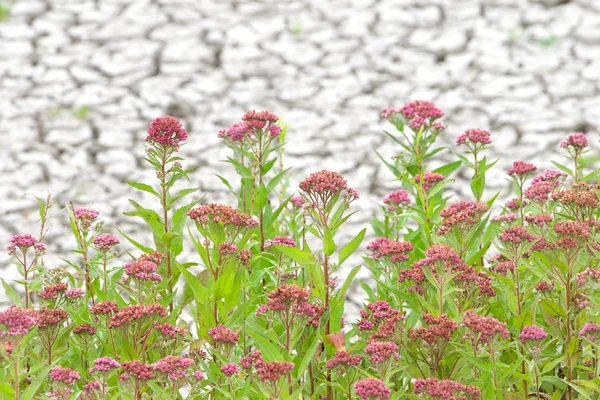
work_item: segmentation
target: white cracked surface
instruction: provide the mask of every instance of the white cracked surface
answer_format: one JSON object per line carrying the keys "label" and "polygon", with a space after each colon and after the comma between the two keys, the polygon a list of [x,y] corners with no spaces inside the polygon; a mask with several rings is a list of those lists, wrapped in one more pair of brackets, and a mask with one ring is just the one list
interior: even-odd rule
{"label": "white cracked surface", "polygon": [[[12,5],[10,18],[0,24],[0,244],[8,242],[12,234],[36,231],[37,205],[24,192],[44,197],[50,191],[60,206],[68,201],[100,209],[105,220],[135,234],[140,223],[123,217],[131,191],[123,180],[141,180],[153,176],[142,161],[144,132],[152,118],[168,113],[182,119],[191,136],[182,151],[188,162],[206,165],[192,177],[208,201],[228,201],[226,191],[214,172],[233,179],[233,171],[220,162],[229,152],[216,136],[217,131],[237,121],[247,109],[270,109],[290,125],[285,162],[294,167],[294,183],[315,170],[326,168],[339,171],[363,194],[357,206],[363,210],[351,221],[354,230],[367,225],[383,195],[394,186],[390,174],[376,157],[375,149],[390,157],[396,150],[382,132],[386,125],[379,115],[381,108],[415,99],[431,100],[446,112],[444,141],[449,144],[466,128],[478,127],[491,131],[495,144],[492,156],[502,158],[487,178],[493,189],[507,188],[503,173],[514,159],[534,160],[541,169],[551,166],[548,154],[557,152],[558,142],[571,131],[596,132],[600,115],[599,81],[600,73],[600,2],[593,0],[246,0],[19,0]],[[53,264],[73,246],[61,215],[48,236],[49,254],[45,262]],[[0,255],[1,274],[12,276],[5,252]],[[457,185],[469,197],[468,188]]]}

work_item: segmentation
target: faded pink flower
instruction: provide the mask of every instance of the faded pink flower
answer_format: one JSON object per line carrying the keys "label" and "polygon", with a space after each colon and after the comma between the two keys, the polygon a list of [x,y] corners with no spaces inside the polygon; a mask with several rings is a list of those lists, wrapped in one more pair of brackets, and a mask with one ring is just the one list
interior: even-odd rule
{"label": "faded pink flower", "polygon": [[588,146],[588,141],[584,133],[577,132],[572,134],[571,134],[560,143],[560,148],[571,148],[576,151],[579,151],[584,148]]}
{"label": "faded pink flower", "polygon": [[94,246],[101,252],[105,252],[109,250],[116,245],[120,243],[119,239],[115,236],[109,233],[105,233],[94,237],[93,242]]}

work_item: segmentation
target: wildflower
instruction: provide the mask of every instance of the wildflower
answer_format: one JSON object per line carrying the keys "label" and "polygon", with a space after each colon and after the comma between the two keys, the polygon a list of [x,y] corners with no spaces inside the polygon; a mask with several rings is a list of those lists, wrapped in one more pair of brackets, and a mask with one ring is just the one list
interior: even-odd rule
{"label": "wildflower", "polygon": [[121,365],[123,369],[126,373],[127,378],[131,376],[135,379],[141,381],[151,380],[155,378],[155,374],[153,369],[151,365],[145,364],[138,360],[131,361],[125,362]]}
{"label": "wildflower", "polygon": [[597,325],[592,323],[588,323],[580,330],[578,335],[585,338],[590,341],[595,342],[598,337],[600,333],[600,326]]}
{"label": "wildflower", "polygon": [[598,208],[599,202],[598,196],[594,190],[594,186],[582,182],[573,184],[571,188],[562,190],[554,193],[551,197],[569,209],[573,214],[577,215],[580,208],[585,212],[588,209],[594,209]]}
{"label": "wildflower", "polygon": [[387,212],[394,212],[401,209],[406,206],[410,204],[411,202],[409,195],[407,191],[402,189],[401,189],[390,192],[383,198],[383,203],[387,205]]}
{"label": "wildflower", "polygon": [[470,147],[471,144],[476,146],[481,145],[491,144],[490,132],[480,129],[469,129],[457,137],[456,144],[457,146],[462,145],[466,145]]}
{"label": "wildflower", "polygon": [[96,334],[97,330],[95,327],[89,324],[79,324],[73,329],[73,333],[77,335],[85,335],[83,334],[90,335],[90,336]]}
{"label": "wildflower", "polygon": [[95,305],[91,307],[90,312],[91,314],[100,315],[111,315],[119,311],[117,304],[113,301],[104,301],[102,302],[96,303]]}
{"label": "wildflower", "polygon": [[109,233],[105,233],[97,236],[93,239],[93,243],[96,248],[101,252],[105,252],[109,250],[116,245],[120,243],[119,239],[115,236]]}
{"label": "wildflower", "polygon": [[12,237],[10,243],[7,248],[9,256],[15,254],[17,248],[24,254],[28,252],[28,250],[38,243],[36,238],[30,234],[23,234],[21,235],[16,235]]}
{"label": "wildflower", "polygon": [[348,189],[347,182],[339,173],[326,170],[323,170],[318,172],[310,174],[308,178],[301,182],[299,186],[301,190],[302,190],[308,194],[318,194],[325,198],[339,194],[343,191]]}
{"label": "wildflower", "polygon": [[220,370],[224,374],[229,377],[234,375],[238,373],[240,370],[239,366],[235,363],[230,363],[221,367]]}
{"label": "wildflower", "polygon": [[553,279],[551,282],[545,281],[540,281],[536,286],[535,290],[542,293],[547,292],[553,291],[555,287],[555,283]]}
{"label": "wildflower", "polygon": [[467,201],[459,201],[442,210],[440,214],[443,218],[442,225],[438,231],[438,235],[443,235],[453,228],[455,228],[462,232],[467,231],[480,221],[481,217],[486,213],[488,209],[487,205],[479,202]]}
{"label": "wildflower", "polygon": [[366,354],[370,355],[369,361],[374,364],[377,364],[387,362],[392,359],[399,360],[400,356],[397,352],[399,347],[393,342],[381,342],[375,341],[370,343],[369,343],[365,349]]}
{"label": "wildflower", "polygon": [[560,148],[572,149],[578,152],[588,146],[588,142],[585,134],[579,132],[568,135],[564,140],[560,142]]}
{"label": "wildflower", "polygon": [[81,378],[79,373],[71,369],[58,366],[52,368],[49,373],[50,378],[55,382],[63,383],[68,386],[71,386],[77,383]]}
{"label": "wildflower", "polygon": [[412,251],[414,247],[410,242],[406,242],[394,241],[387,238],[378,238],[371,242],[366,248],[371,251],[371,259],[378,260],[376,259],[384,258],[392,262],[400,262],[408,260],[409,258],[405,253]]}
{"label": "wildflower", "polygon": [[371,340],[379,340],[383,339],[392,340],[400,331],[401,333],[400,325],[404,319],[404,315],[401,314],[399,310],[392,308],[388,302],[384,301],[376,301],[367,305],[367,308],[360,311],[361,319],[358,324],[359,331],[368,331],[372,333],[370,337]]}
{"label": "wildflower", "polygon": [[428,101],[417,100],[412,102],[406,103],[400,108],[396,111],[401,114],[405,118],[410,120],[416,117],[420,117],[424,119],[429,119],[434,120],[443,117],[445,114],[432,103]]}
{"label": "wildflower", "polygon": [[181,142],[185,141],[187,138],[187,133],[180,121],[173,117],[169,116],[166,116],[157,118],[152,121],[148,130],[148,134],[145,140],[149,143],[178,148]]}
{"label": "wildflower", "polygon": [[219,255],[224,256],[226,256],[234,254],[238,251],[238,247],[235,243],[225,242],[218,245],[218,249]]}
{"label": "wildflower", "polygon": [[509,260],[508,260],[504,255],[500,254],[490,258],[488,261],[491,265],[490,270],[491,271],[500,275],[505,276],[507,272],[513,272],[515,267],[514,262]]}
{"label": "wildflower", "polygon": [[222,224],[227,227],[250,228],[258,225],[258,222],[252,217],[246,214],[239,212],[233,208],[228,206],[217,204],[208,204],[192,209],[187,212],[187,215],[201,225],[208,223]]}
{"label": "wildflower", "polygon": [[338,367],[352,367],[356,366],[360,364],[362,360],[362,356],[358,355],[352,355],[346,351],[339,351],[335,353],[333,358],[329,359],[326,363],[326,368],[331,369]]}
{"label": "wildflower", "polygon": [[391,390],[381,380],[374,378],[364,378],[354,384],[354,388],[357,395],[363,400],[388,399],[391,394]]}
{"label": "wildflower", "polygon": [[543,328],[534,325],[524,326],[519,336],[519,340],[524,344],[531,342],[535,342],[540,341],[546,338],[547,334]]}
{"label": "wildflower", "polygon": [[468,309],[463,317],[463,323],[472,331],[471,338],[475,346],[477,342],[489,343],[492,340],[497,336],[507,339],[510,335],[506,327],[506,324],[499,321],[495,318],[482,316]]}
{"label": "wildflower", "polygon": [[289,237],[285,236],[279,236],[272,239],[265,241],[264,247],[267,248],[271,247],[273,245],[278,245],[288,247],[296,247],[296,241],[293,239]]}
{"label": "wildflower", "polygon": [[516,244],[526,243],[530,243],[536,240],[535,236],[521,226],[515,226],[506,229],[501,233],[500,233],[498,237],[501,242]]}
{"label": "wildflower", "polygon": [[40,330],[48,328],[52,328],[57,326],[61,324],[68,319],[68,313],[63,309],[54,309],[45,307],[38,310],[37,312],[39,320],[38,326]]}
{"label": "wildflower", "polygon": [[24,308],[19,308],[12,306],[4,311],[0,311],[0,325],[3,325],[7,329],[0,332],[0,337],[4,337],[8,336],[11,337],[22,336],[28,333],[33,327],[39,323],[39,316],[37,312],[33,310]]}
{"label": "wildflower", "polygon": [[68,290],[64,293],[64,297],[71,300],[83,297],[85,295],[85,291],[83,289],[79,288],[73,288]]}
{"label": "wildflower", "polygon": [[92,374],[97,372],[102,373],[106,373],[110,371],[121,367],[121,364],[115,360],[109,357],[101,357],[94,360],[94,366],[89,369],[89,373]]}
{"label": "wildflower", "polygon": [[205,378],[203,373],[200,371],[194,371],[192,374],[192,375],[197,381],[201,380]]}
{"label": "wildflower", "polygon": [[261,381],[263,382],[274,381],[278,381],[282,377],[288,375],[294,368],[294,364],[290,362],[276,361],[270,362],[263,362],[257,365],[257,372]]}
{"label": "wildflower", "polygon": [[301,208],[305,203],[305,200],[300,196],[292,196],[289,201],[297,208]]}
{"label": "wildflower", "polygon": [[531,216],[525,216],[525,221],[531,224],[538,226],[544,226],[549,224],[553,220],[553,216],[549,214],[537,214],[539,215]]}
{"label": "wildflower", "polygon": [[76,219],[84,231],[87,231],[95,220],[99,217],[99,213],[96,209],[86,208],[81,207],[76,209],[74,213]]}
{"label": "wildflower", "polygon": [[474,386],[467,386],[460,383],[449,380],[439,380],[436,378],[427,378],[425,379],[419,379],[414,382],[414,390],[416,394],[426,394],[434,398],[449,399],[480,399],[480,389]]}
{"label": "wildflower", "polygon": [[98,397],[96,393],[99,391],[102,385],[99,381],[95,380],[93,380],[83,386],[83,390],[81,395],[83,399],[91,399],[89,400],[95,399]]}
{"label": "wildflower", "polygon": [[239,333],[236,332],[222,325],[210,328],[208,332],[214,342],[227,343],[234,344],[238,342],[239,338]]}
{"label": "wildflower", "polygon": [[126,277],[131,277],[140,281],[147,281],[160,282],[162,281],[162,277],[156,273],[157,268],[156,264],[150,261],[137,260],[124,265]]}
{"label": "wildflower", "polygon": [[254,136],[250,126],[245,122],[239,122],[232,125],[227,129],[221,129],[218,133],[218,137],[226,139],[234,143],[238,142],[242,142],[246,139],[251,140]]}
{"label": "wildflower", "polygon": [[186,328],[180,327],[176,327],[166,322],[162,324],[155,323],[154,326],[155,330],[159,332],[163,335],[170,338],[183,337],[187,332]]}
{"label": "wildflower", "polygon": [[38,294],[39,297],[45,300],[56,300],[61,295],[68,289],[68,284],[64,283],[59,283],[57,284],[43,287],[41,291]]}
{"label": "wildflower", "polygon": [[161,264],[161,263],[163,259],[163,254],[158,251],[152,251],[154,252],[145,253],[138,258],[138,261],[146,261],[151,262],[157,265]]}
{"label": "wildflower", "polygon": [[415,175],[414,180],[417,185],[422,185],[423,189],[426,191],[433,187],[436,183],[444,181],[445,177],[439,173],[429,172],[425,172],[422,179],[420,174]]}
{"label": "wildflower", "polygon": [[273,138],[278,136],[282,133],[282,129],[280,126],[274,125],[270,125],[268,129],[269,129],[269,136]]}
{"label": "wildflower", "polygon": [[261,352],[257,350],[253,352],[246,356],[241,357],[240,359],[240,363],[242,367],[242,368],[247,369],[251,368],[253,365],[257,365],[258,363],[258,366],[264,362],[262,356]]}
{"label": "wildflower", "polygon": [[252,251],[248,249],[244,249],[240,251],[237,257],[239,257],[238,258],[242,264],[247,265],[251,259],[252,259],[253,255]]}
{"label": "wildflower", "polygon": [[550,182],[543,181],[541,182],[533,183],[525,190],[524,194],[527,199],[541,203],[548,201],[550,195],[554,189],[554,185]]}
{"label": "wildflower", "polygon": [[409,337],[412,339],[420,339],[427,343],[433,343],[441,341],[450,341],[454,332],[457,328],[457,325],[454,321],[450,320],[446,314],[436,317],[430,314],[424,314],[422,318],[428,326],[426,327],[416,327],[409,332]]}
{"label": "wildflower", "polygon": [[543,174],[534,178],[531,182],[532,185],[542,182],[547,182],[551,183],[554,188],[558,187],[568,176],[567,173],[557,170],[546,169]]}
{"label": "wildflower", "polygon": [[523,179],[530,174],[537,170],[537,168],[534,164],[523,161],[515,161],[512,168],[507,171],[507,174],[514,177],[518,177],[521,179]]}
{"label": "wildflower", "polygon": [[120,327],[141,320],[149,318],[163,317],[167,315],[166,309],[162,306],[158,304],[151,304],[147,305],[140,305],[126,306],[113,315],[109,324],[109,328]]}
{"label": "wildflower", "polygon": [[518,219],[518,216],[514,213],[506,213],[506,214],[495,216],[491,218],[491,222],[501,222],[499,223],[505,222],[509,223],[513,222]]}
{"label": "wildflower", "polygon": [[194,361],[190,358],[179,356],[166,356],[155,363],[151,366],[154,371],[166,375],[171,381],[177,381],[181,380],[187,376],[187,369],[193,365]]}
{"label": "wildflower", "polygon": [[477,274],[477,281],[479,288],[479,295],[485,297],[492,297],[496,296],[496,291],[493,289],[491,277],[483,271],[479,271]]}
{"label": "wildflower", "polygon": [[523,201],[522,203],[521,200],[517,198],[514,198],[514,199],[507,201],[506,206],[509,209],[514,211],[518,210],[523,207],[527,205],[527,202]]}

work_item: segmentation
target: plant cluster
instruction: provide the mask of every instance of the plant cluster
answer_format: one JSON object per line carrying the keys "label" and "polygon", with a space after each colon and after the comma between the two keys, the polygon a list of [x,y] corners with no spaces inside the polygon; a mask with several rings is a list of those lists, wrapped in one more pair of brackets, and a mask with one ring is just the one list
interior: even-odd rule
{"label": "plant cluster", "polygon": [[[282,164],[287,127],[271,111],[251,111],[218,135],[232,151],[227,161],[239,175],[239,183],[221,179],[236,200],[229,205],[189,200],[199,189],[185,187],[198,167],[188,166],[178,152],[189,136],[180,121],[168,116],[153,120],[147,132],[145,161],[156,171],[155,182],[126,182],[156,201],[154,208],[131,201],[132,210],[124,214],[142,219],[154,238],[149,244],[107,228],[97,210],[68,203],[65,208],[76,245],[73,256],[62,258],[64,265],[51,267],[44,265],[51,198],[39,199],[41,228],[38,235],[24,234],[13,236],[7,248],[22,278],[13,282],[24,290],[2,283],[12,304],[0,312],[0,392],[18,399],[357,399],[448,399],[599,398],[600,330],[597,305],[600,271],[599,171],[589,167],[600,158],[590,155],[587,136],[574,132],[560,143],[572,167],[555,162],[556,169],[539,173],[535,165],[519,160],[506,172],[515,193],[505,205],[495,204],[499,194],[485,192],[486,172],[496,164],[484,155],[493,142],[490,132],[472,128],[457,136],[455,149],[436,146],[438,137],[447,134],[442,111],[428,101],[413,101],[401,107],[387,107],[382,114],[396,130],[387,134],[400,148],[393,160],[381,159],[394,175],[397,188],[382,199],[380,214],[371,224],[377,238],[367,245],[363,265],[344,268],[364,240],[365,228],[343,245],[339,239],[359,194],[339,173],[325,170],[309,174],[296,188],[290,187],[289,170]],[[357,321],[344,320],[345,296],[353,281],[363,288],[368,297]],[[472,199],[454,200],[446,188],[459,168],[471,170]],[[453,152],[457,160],[432,170],[430,161],[440,152]],[[372,283],[354,280],[361,266],[369,269]],[[190,263],[179,261],[185,245],[197,255]],[[116,251],[128,241],[128,260],[123,262]]]}

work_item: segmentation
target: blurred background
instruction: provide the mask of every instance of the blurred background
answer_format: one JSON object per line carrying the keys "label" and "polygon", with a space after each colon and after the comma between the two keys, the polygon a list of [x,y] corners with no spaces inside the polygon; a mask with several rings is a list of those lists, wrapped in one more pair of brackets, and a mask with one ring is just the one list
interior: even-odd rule
{"label": "blurred background", "polygon": [[[368,226],[384,195],[395,186],[391,176],[374,152],[390,157],[399,149],[382,133],[389,125],[380,116],[381,108],[417,99],[432,101],[446,113],[443,141],[452,146],[457,136],[469,127],[490,130],[495,145],[488,156],[502,159],[488,174],[489,191],[509,189],[504,173],[514,159],[534,161],[541,170],[550,166],[549,155],[558,151],[558,142],[571,131],[588,132],[593,147],[600,118],[600,0],[67,0],[0,0],[0,246],[5,247],[13,234],[39,231],[36,201],[25,193],[45,197],[50,191],[57,203],[52,214],[59,212],[66,202],[99,210],[108,227],[115,225],[138,238],[139,222],[121,214],[130,209],[126,199],[133,193],[124,180],[149,181],[154,173],[143,163],[145,133],[152,118],[168,114],[182,119],[190,137],[181,151],[187,164],[204,164],[191,178],[208,202],[233,203],[215,172],[232,179],[235,171],[221,161],[230,153],[217,136],[218,130],[237,122],[248,109],[270,109],[289,125],[284,162],[294,168],[291,190],[309,173],[325,168],[342,173],[363,195],[355,205],[362,211],[350,220],[356,229]],[[64,211],[52,221],[53,229],[48,233],[46,264],[55,266],[75,244],[67,229]],[[0,275],[12,277],[6,252],[0,251]],[[467,199],[472,196],[459,171],[455,189]]]}

